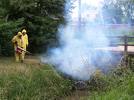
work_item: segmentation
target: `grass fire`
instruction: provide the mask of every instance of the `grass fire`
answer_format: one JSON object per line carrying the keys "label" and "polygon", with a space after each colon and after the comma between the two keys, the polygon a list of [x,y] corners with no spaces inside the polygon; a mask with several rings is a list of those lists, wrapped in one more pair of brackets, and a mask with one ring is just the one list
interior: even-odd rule
{"label": "grass fire", "polygon": [[0,100],[134,100],[134,0],[30,0],[32,1],[24,0],[1,0],[0,3],[0,69]]}

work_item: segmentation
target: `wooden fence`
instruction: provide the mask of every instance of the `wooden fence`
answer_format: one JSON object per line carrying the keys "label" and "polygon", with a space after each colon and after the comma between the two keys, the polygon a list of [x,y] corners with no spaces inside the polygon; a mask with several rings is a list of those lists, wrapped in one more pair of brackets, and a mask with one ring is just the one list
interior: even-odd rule
{"label": "wooden fence", "polygon": [[[119,39],[124,41],[123,42],[118,44],[118,43],[115,45],[124,46],[124,52],[123,50],[124,56],[123,54],[124,58],[123,61],[126,67],[127,66],[129,65],[127,64],[132,65],[132,57],[134,57],[134,40],[130,42],[132,43],[130,45],[129,40],[130,39],[134,39],[134,36],[129,36],[126,35],[122,36],[118,36],[108,37],[111,38],[117,38],[119,41]],[[128,50],[128,46],[133,46],[133,53],[131,50],[131,54]]]}

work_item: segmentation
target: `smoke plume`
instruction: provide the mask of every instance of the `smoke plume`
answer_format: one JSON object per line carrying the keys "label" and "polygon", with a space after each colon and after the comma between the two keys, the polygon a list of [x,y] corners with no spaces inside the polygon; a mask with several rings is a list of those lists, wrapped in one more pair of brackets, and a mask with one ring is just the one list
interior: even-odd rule
{"label": "smoke plume", "polygon": [[[50,49],[49,54],[47,58],[47,62],[53,64],[57,70],[76,79],[84,80],[88,80],[93,73],[98,69],[105,69],[104,66],[107,67],[103,64],[107,62],[107,58],[111,57],[110,53],[107,51],[103,52],[96,49],[97,48],[106,47],[110,44],[109,43],[108,39],[106,38],[104,30],[100,28],[99,24],[103,24],[103,18],[101,14],[101,10],[103,5],[103,0],[72,0],[72,2],[67,2],[66,6],[65,17],[66,15],[67,24],[65,25],[61,25],[59,28],[58,34],[60,43],[60,47]],[[68,12],[68,9],[71,9],[71,12]],[[100,63],[103,62],[105,62],[104,63]]]}

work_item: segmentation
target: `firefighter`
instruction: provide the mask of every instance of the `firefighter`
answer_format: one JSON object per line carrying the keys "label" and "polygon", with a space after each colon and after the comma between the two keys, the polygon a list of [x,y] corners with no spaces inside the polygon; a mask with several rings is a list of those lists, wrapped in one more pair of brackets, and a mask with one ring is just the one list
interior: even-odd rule
{"label": "firefighter", "polygon": [[[24,41],[23,44],[23,49],[26,50],[28,46],[29,42],[28,44],[28,37],[26,29],[23,29],[22,32],[23,37],[22,35],[22,37]],[[25,53],[26,52],[22,51],[23,52],[22,55],[23,60],[25,57]]]}
{"label": "firefighter", "polygon": [[19,61],[23,62],[24,60],[23,55],[22,57],[23,53],[22,55],[22,50],[20,50],[16,47],[20,47],[23,48],[23,42],[22,33],[20,32],[18,32],[16,36],[13,37],[12,42],[14,44],[15,56],[16,62],[21,62]]}

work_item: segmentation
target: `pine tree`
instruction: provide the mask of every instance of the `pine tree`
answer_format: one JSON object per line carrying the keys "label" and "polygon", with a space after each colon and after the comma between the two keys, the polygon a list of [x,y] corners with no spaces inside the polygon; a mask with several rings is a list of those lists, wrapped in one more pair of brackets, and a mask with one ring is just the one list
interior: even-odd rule
{"label": "pine tree", "polygon": [[23,28],[26,28],[28,32],[30,44],[29,46],[29,50],[33,52],[39,52],[46,51],[50,46],[55,45],[58,41],[56,34],[59,26],[60,24],[65,22],[64,18],[63,15],[64,17],[65,0],[1,0],[0,3],[0,39],[1,37],[0,46],[0,51],[2,55],[5,55],[4,51],[5,52],[7,53],[6,56],[12,54],[13,48],[12,49],[11,39],[13,36],[14,35]]}

